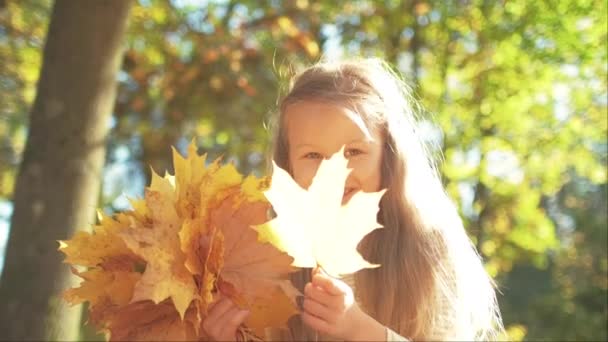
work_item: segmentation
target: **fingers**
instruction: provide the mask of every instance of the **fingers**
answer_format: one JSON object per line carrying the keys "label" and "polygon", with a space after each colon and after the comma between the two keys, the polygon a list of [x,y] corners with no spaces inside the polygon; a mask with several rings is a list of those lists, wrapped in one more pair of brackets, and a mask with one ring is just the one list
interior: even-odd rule
{"label": "fingers", "polygon": [[326,291],[331,295],[335,296],[339,295],[343,295],[348,291],[342,286],[343,282],[337,279],[328,276],[322,273],[315,273],[312,278],[312,284],[322,288]]}
{"label": "fingers", "polygon": [[218,301],[210,306],[209,311],[209,318],[219,319],[222,315],[235,306],[235,305],[230,299],[223,297],[225,298],[222,298]]}
{"label": "fingers", "polygon": [[332,334],[331,327],[331,325],[327,322],[313,315],[306,312],[301,313],[301,317],[304,323],[313,329],[319,332],[323,333]]}
{"label": "fingers", "polygon": [[317,274],[321,274],[326,276],[331,277],[325,270],[323,267],[318,265],[317,267],[313,268],[311,272],[311,276],[313,276],[313,277]]}
{"label": "fingers", "polygon": [[220,330],[220,335],[224,338],[234,338],[237,329],[245,320],[248,316],[250,312],[247,310],[242,310],[235,306],[223,315],[221,320],[224,324],[222,326],[217,328]]}
{"label": "fingers", "polygon": [[236,331],[249,315],[249,311],[241,309],[233,303],[230,299],[222,298],[210,308],[208,316],[206,318],[203,322],[203,329],[213,340],[235,340],[236,335]]}
{"label": "fingers", "polygon": [[306,314],[310,314],[330,323],[335,323],[337,318],[335,311],[320,303],[310,298],[306,298],[303,303],[303,308]]}
{"label": "fingers", "polygon": [[304,288],[304,295],[301,316],[304,323],[311,328],[317,331],[324,333],[346,340],[350,337],[349,332],[353,330],[357,325],[359,321],[356,314],[358,308],[354,300],[353,290],[345,283],[339,279],[333,278],[318,267],[312,270],[312,280]]}
{"label": "fingers", "polygon": [[334,296],[329,294],[322,288],[316,286],[311,283],[307,283],[304,289],[305,298],[311,299],[317,302],[321,303],[325,306],[336,309],[341,309],[339,304],[342,299],[338,296]]}

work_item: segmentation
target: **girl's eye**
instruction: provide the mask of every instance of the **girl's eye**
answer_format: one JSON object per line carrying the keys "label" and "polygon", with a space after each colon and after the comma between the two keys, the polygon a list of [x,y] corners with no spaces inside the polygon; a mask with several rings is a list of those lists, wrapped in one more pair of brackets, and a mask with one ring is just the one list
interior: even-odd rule
{"label": "girl's eye", "polygon": [[323,157],[320,153],[314,152],[310,152],[304,155],[305,160],[306,159],[323,159]]}
{"label": "girl's eye", "polygon": [[345,157],[349,157],[356,156],[363,153],[361,150],[357,149],[348,149],[344,152],[345,156]]}

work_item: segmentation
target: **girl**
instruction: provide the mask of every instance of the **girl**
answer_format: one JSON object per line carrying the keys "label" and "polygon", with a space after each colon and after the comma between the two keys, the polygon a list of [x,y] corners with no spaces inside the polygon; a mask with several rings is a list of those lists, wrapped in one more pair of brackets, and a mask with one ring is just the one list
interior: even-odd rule
{"label": "girl", "polygon": [[[447,196],[417,130],[413,101],[406,86],[386,64],[374,58],[335,63],[321,63],[305,70],[294,78],[287,94],[280,100],[272,156],[278,165],[289,172],[297,183],[305,188],[309,186],[321,160],[329,157],[343,146],[352,171],[345,185],[343,203],[347,202],[356,191],[369,192],[388,189],[381,201],[378,220],[385,228],[373,231],[360,243],[359,250],[365,259],[382,267],[363,270],[345,279],[335,279],[318,270],[300,272],[292,279],[305,295],[300,302],[302,313],[289,321],[289,332],[277,338],[295,340],[325,340],[329,339],[378,341],[385,340],[494,340],[503,329],[492,280],[486,273],[479,257],[466,234],[456,208]],[[234,340],[237,327],[247,318],[247,312],[239,309],[230,301],[223,299],[212,308],[203,328],[216,340]]]}

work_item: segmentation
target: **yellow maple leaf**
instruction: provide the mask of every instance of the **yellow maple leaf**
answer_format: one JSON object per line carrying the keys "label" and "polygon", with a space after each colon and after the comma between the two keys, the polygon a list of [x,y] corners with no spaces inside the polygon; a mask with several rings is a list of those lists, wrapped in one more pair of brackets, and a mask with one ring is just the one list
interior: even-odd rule
{"label": "yellow maple leaf", "polygon": [[172,148],[173,158],[173,164],[175,171],[175,191],[177,199],[177,213],[182,217],[196,217],[201,209],[200,202],[200,185],[204,177],[211,169],[204,167],[206,160],[206,154],[199,156],[196,152],[196,145],[191,143],[188,147],[188,158],[183,158],[175,148]]}
{"label": "yellow maple leaf", "polygon": [[84,279],[79,288],[73,288],[66,291],[63,295],[66,300],[73,305],[88,301],[91,306],[95,306],[100,302],[107,298],[112,305],[127,305],[131,300],[135,284],[139,281],[141,274],[136,272],[118,271],[107,271],[100,268],[92,268],[81,273],[72,267],[72,273]]}
{"label": "yellow maple leaf", "polygon": [[267,329],[278,328],[285,328],[289,318],[298,313],[295,307],[295,295],[302,295],[298,290],[294,288],[288,280],[283,281],[278,283],[278,286],[272,286],[264,289],[264,294],[260,296],[256,296],[251,300],[248,301],[231,283],[218,279],[218,287],[221,293],[229,298],[238,305],[246,308],[250,310],[250,314],[245,322],[245,326],[253,331],[256,336],[267,336]]}
{"label": "yellow maple leaf", "polygon": [[184,267],[185,257],[181,250],[178,233],[182,224],[175,209],[175,194],[171,183],[167,178],[163,178],[152,172],[152,183],[145,193],[146,204],[150,210],[151,220],[151,226],[147,227],[134,219],[129,230],[120,231],[119,235],[130,249],[146,261],[147,265],[141,279],[136,286],[133,301],[150,300],[159,303],[170,297],[182,317],[196,295],[196,285],[191,273]]}
{"label": "yellow maple leaf", "polygon": [[382,226],[376,222],[379,201],[386,190],[370,193],[357,192],[346,205],[342,205],[344,185],[350,171],[347,167],[348,161],[343,155],[343,148],[329,159],[322,161],[308,190],[302,189],[286,171],[274,165],[271,186],[265,193],[278,216],[267,224],[257,227],[266,240],[275,241],[276,245],[295,259],[293,265],[299,267],[315,267],[319,265],[329,274],[335,276],[353,273],[363,268],[378,267],[364,260],[356,249],[362,238],[370,232]]}
{"label": "yellow maple leaf", "polygon": [[209,166],[205,166],[206,155],[198,156],[196,150],[196,146],[193,141],[188,148],[188,157],[184,158],[173,148],[173,160],[175,169],[176,195],[176,206],[179,217],[183,219],[183,226],[179,233],[181,248],[186,255],[186,266],[192,274],[202,274],[204,258],[199,252],[199,242],[202,236],[209,233],[209,212],[215,209],[234,187],[239,187],[243,177],[232,164],[221,166],[220,159],[216,159]]}
{"label": "yellow maple leaf", "polygon": [[216,287],[216,283],[220,270],[223,265],[224,245],[223,235],[219,231],[218,227],[213,226],[209,234],[201,237],[201,250],[204,251],[205,258],[204,269],[199,292],[202,303],[198,305],[205,315],[208,306],[213,300],[213,292]]}
{"label": "yellow maple leaf", "polygon": [[76,232],[72,239],[68,241],[59,241],[59,251],[63,252],[66,256],[65,263],[75,264],[88,267],[92,267],[103,265],[107,269],[111,263],[118,262],[124,264],[128,263],[133,264],[141,262],[140,258],[130,250],[118,235],[120,231],[128,227],[128,222],[123,218],[115,220],[105,215],[101,212],[98,212],[99,224],[93,227],[92,233],[81,231]]}
{"label": "yellow maple leaf", "polygon": [[173,163],[175,171],[175,175],[176,208],[178,214],[184,221],[181,229],[179,233],[181,249],[186,255],[186,266],[191,273],[200,275],[203,271],[202,266],[202,258],[198,253],[198,239],[200,234],[204,233],[206,219],[202,212],[205,208],[205,202],[200,200],[201,184],[205,176],[216,169],[215,165],[209,168],[204,167],[206,160],[206,155],[199,156],[196,152],[196,145],[192,143],[188,147],[188,158],[183,158],[173,147]]}
{"label": "yellow maple leaf", "polygon": [[249,306],[250,314],[245,323],[257,336],[266,336],[266,329],[271,328],[280,328],[285,326],[290,317],[298,313],[294,306],[294,304],[288,293],[278,287],[268,291],[268,296],[256,298]]}

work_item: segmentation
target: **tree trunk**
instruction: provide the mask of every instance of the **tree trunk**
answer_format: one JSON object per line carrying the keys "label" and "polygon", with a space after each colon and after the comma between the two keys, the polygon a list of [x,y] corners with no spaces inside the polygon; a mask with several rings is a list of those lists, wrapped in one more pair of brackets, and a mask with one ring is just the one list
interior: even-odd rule
{"label": "tree trunk", "polygon": [[63,262],[56,240],[69,239],[76,230],[86,228],[93,222],[100,184],[110,117],[116,94],[116,76],[122,56],[122,43],[131,2],[120,0],[97,0],[93,1],[57,0],[53,9],[44,52],[43,63],[34,104],[30,114],[29,134],[14,193],[14,208],[4,270],[0,285],[0,339],[17,340],[78,340],[81,306],[69,308],[61,298],[61,293],[77,281]]}

